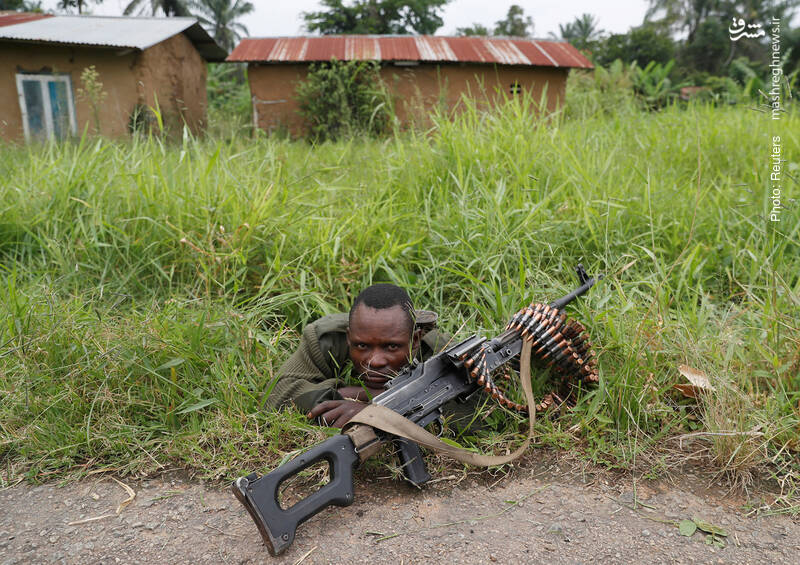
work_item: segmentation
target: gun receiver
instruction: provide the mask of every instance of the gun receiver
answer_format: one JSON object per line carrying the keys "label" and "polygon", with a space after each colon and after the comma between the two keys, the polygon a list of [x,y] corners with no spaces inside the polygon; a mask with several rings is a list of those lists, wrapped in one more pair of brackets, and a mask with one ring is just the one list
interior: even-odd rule
{"label": "gun receiver", "polygon": [[[520,354],[524,340],[531,340],[540,358],[568,375],[596,381],[593,354],[578,322],[563,323],[566,318],[561,311],[569,302],[588,291],[602,275],[590,279],[580,263],[576,269],[581,287],[548,305],[533,304],[515,315],[504,332],[491,340],[474,335],[420,363],[409,366],[387,384],[387,390],[373,398],[372,403],[387,407],[422,427],[440,419],[442,406],[455,399],[464,399],[482,388],[507,407],[523,411],[525,407],[507,400],[491,381],[490,373]],[[353,472],[364,446],[355,444],[349,435],[341,434],[324,441],[264,476],[253,474],[235,480],[232,489],[236,497],[245,507],[256,524],[271,555],[277,556],[293,543],[297,526],[330,505],[347,506],[354,501]],[[328,462],[330,469],[330,482],[288,509],[281,508],[277,497],[282,483],[318,462]],[[430,480],[419,446],[411,441],[375,430],[375,439],[368,447],[389,441],[394,442],[406,480],[418,486]]]}

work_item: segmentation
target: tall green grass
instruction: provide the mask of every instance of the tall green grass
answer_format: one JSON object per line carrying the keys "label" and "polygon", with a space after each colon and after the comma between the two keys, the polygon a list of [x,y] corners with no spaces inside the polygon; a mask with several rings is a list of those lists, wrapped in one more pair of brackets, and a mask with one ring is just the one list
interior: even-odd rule
{"label": "tall green grass", "polygon": [[[171,144],[153,138],[119,142],[86,138],[74,143],[0,147],[0,476],[3,484],[23,475],[36,481],[97,468],[145,473],[178,463],[218,478],[276,464],[288,451],[323,437],[298,414],[260,412],[260,401],[281,362],[295,346],[302,325],[320,315],[347,309],[353,296],[370,282],[391,281],[408,287],[418,306],[438,310],[445,331],[496,333],[516,310],[533,300],[549,301],[574,288],[572,269],[577,262],[608,277],[569,309],[590,328],[600,360],[601,386],[582,394],[575,409],[538,421],[541,442],[578,451],[600,464],[628,467],[678,449],[677,437],[694,431],[692,450],[704,446],[719,468],[744,477],[763,469],[779,477],[790,495],[797,484],[800,443],[800,239],[797,206],[786,198],[780,224],[768,222],[771,135],[783,137],[784,170],[797,177],[800,116],[793,111],[776,123],[745,107],[670,107],[659,113],[601,112],[540,117],[529,102],[512,101],[489,114],[470,107],[453,120],[437,119],[432,129],[381,140],[357,140],[316,145],[264,138],[193,139]],[[684,399],[672,386],[683,381],[679,363],[705,371],[717,391],[696,400]],[[518,422],[511,415],[494,420],[500,432],[516,431]],[[784,196],[797,195],[797,184],[785,176]]]}

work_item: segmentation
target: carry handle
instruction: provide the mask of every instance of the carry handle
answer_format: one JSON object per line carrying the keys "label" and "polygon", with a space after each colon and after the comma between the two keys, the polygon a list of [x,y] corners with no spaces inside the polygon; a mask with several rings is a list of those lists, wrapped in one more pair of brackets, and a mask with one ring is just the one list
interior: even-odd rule
{"label": "carry handle", "polygon": [[[277,557],[294,542],[296,527],[330,505],[347,506],[353,503],[353,470],[359,459],[351,439],[346,435],[336,435],[300,455],[260,478],[250,476],[237,479],[233,485],[233,492],[247,509],[259,530],[270,554]],[[330,466],[330,482],[286,510],[281,508],[278,499],[279,488],[283,482],[320,461],[327,461]]]}

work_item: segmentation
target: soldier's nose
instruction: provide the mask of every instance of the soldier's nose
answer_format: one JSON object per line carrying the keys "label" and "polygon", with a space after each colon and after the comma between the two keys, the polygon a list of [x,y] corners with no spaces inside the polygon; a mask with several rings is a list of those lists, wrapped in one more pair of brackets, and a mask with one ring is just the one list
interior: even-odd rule
{"label": "soldier's nose", "polygon": [[369,362],[369,366],[373,368],[381,368],[386,366],[387,362],[385,356],[379,353],[375,353],[370,357]]}

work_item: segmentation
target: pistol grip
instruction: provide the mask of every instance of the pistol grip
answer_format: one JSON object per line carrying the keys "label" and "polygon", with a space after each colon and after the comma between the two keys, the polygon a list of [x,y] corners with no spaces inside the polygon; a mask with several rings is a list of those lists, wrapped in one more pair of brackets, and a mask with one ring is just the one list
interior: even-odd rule
{"label": "pistol grip", "polygon": [[[259,530],[270,554],[275,557],[286,550],[294,540],[297,526],[330,505],[347,506],[353,503],[353,470],[358,460],[352,441],[345,435],[337,435],[314,447],[260,478],[250,475],[238,479],[231,485],[235,496],[247,509]],[[278,499],[278,491],[282,482],[320,461],[327,461],[330,466],[330,482],[309,496],[287,509],[281,509]]]}
{"label": "pistol grip", "polygon": [[419,486],[429,481],[432,477],[427,471],[421,451],[417,444],[407,439],[397,437],[393,441],[397,451],[398,457],[406,479],[414,485]]}

